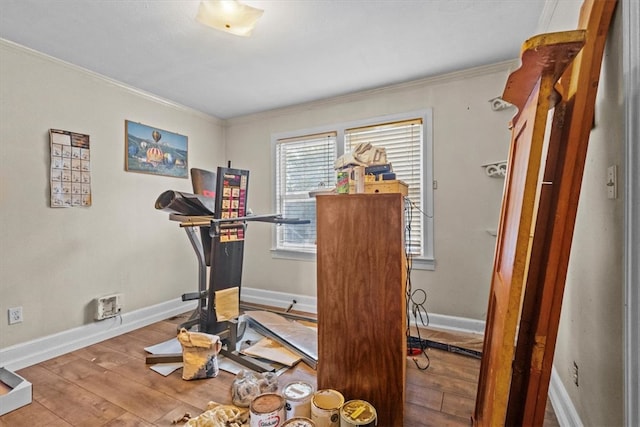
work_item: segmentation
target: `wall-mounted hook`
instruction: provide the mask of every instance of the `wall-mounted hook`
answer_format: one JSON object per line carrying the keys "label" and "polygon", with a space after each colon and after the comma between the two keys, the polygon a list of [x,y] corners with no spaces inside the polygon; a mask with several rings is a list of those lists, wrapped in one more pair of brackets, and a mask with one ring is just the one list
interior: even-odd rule
{"label": "wall-mounted hook", "polygon": [[495,178],[504,178],[506,175],[507,165],[507,161],[500,161],[498,162],[494,162],[482,165],[483,168],[485,168],[485,172],[487,176]]}
{"label": "wall-mounted hook", "polygon": [[500,97],[496,97],[489,100],[491,107],[493,111],[500,111],[513,106],[514,105],[510,103],[505,101],[501,98]]}

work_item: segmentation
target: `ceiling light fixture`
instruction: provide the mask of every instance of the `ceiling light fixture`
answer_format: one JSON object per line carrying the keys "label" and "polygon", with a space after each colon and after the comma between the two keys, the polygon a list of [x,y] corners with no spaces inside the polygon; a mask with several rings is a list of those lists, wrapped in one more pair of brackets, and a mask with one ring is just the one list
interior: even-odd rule
{"label": "ceiling light fixture", "polygon": [[200,4],[196,20],[206,25],[222,31],[245,37],[250,35],[256,23],[263,13],[263,10],[240,3],[236,0],[202,0]]}

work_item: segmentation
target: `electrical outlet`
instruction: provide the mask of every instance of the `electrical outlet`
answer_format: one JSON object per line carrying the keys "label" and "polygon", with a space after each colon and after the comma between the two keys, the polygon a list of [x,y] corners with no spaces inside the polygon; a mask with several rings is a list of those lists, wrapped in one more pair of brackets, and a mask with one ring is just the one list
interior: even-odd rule
{"label": "electrical outlet", "polygon": [[574,360],[573,364],[572,375],[574,384],[577,386],[579,386],[579,372],[577,363]]}
{"label": "electrical outlet", "polygon": [[8,308],[8,321],[9,325],[20,323],[24,320],[23,319],[22,306],[18,307]]}

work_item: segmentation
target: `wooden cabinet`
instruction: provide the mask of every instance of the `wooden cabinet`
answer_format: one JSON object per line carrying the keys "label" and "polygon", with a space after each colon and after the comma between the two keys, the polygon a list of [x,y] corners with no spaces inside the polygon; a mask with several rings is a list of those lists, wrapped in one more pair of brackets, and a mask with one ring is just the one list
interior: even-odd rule
{"label": "wooden cabinet", "polygon": [[357,399],[368,401],[377,409],[378,426],[403,426],[406,368],[406,260],[404,242],[404,201],[401,194],[322,195],[317,197],[317,257],[318,357],[317,381],[319,389],[331,388],[340,391],[347,401]]}

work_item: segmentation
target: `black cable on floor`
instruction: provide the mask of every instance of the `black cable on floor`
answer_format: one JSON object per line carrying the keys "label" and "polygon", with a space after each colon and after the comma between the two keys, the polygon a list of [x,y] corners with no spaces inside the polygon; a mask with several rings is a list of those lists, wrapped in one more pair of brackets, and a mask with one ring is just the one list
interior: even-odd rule
{"label": "black cable on floor", "polygon": [[[406,219],[405,240],[406,272],[406,297],[407,323],[406,330],[408,353],[419,370],[425,370],[429,368],[430,364],[430,360],[426,351],[427,347],[420,338],[420,330],[418,326],[418,314],[423,325],[427,327],[429,320],[428,313],[426,307],[427,294],[422,288],[412,292],[411,275],[412,268],[411,239],[411,228],[413,211],[412,207],[415,205],[405,196],[405,215]],[[413,313],[418,337],[418,342],[413,341],[410,330],[411,320],[409,309]],[[418,354],[422,354],[426,360],[426,364],[419,363]]]}

